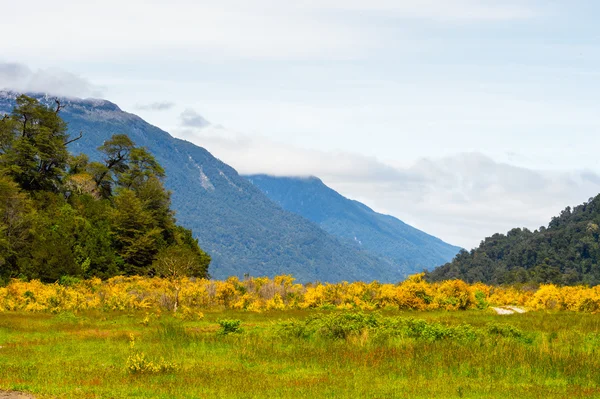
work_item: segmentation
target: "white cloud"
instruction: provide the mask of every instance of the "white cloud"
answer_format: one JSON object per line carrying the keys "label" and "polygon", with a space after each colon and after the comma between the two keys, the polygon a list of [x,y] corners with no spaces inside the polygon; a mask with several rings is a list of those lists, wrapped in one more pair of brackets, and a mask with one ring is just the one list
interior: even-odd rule
{"label": "white cloud", "polygon": [[[381,44],[376,27],[363,19],[370,14],[382,14],[387,17],[444,22],[486,22],[530,18],[538,14],[538,10],[533,1],[443,0],[346,0],[308,0],[293,2],[270,0],[251,0],[194,1],[189,0],[157,1],[131,0],[126,1],[104,0],[101,8],[94,2],[64,0],[60,7],[42,0],[27,0],[5,4],[2,13],[11,17],[2,22],[5,32],[18,32],[19,46],[14,46],[10,40],[0,45],[0,49],[4,56],[17,58],[39,56],[72,60],[104,60],[108,56],[119,57],[119,62],[142,56],[153,57],[160,53],[164,60],[177,56],[188,61],[192,58],[206,60],[233,57],[268,59],[341,59],[354,58]],[[27,30],[22,29],[23,20],[27,20]],[[356,25],[357,18],[366,22]]]}
{"label": "white cloud", "polygon": [[362,11],[380,11],[407,18],[430,19],[449,21],[483,21],[508,20],[530,18],[537,16],[540,12],[531,1],[513,1],[459,0],[374,0],[369,1],[359,0],[320,0],[311,2],[320,7]]}
{"label": "white cloud", "polygon": [[152,102],[154,103],[142,104],[136,104],[135,108],[138,110],[145,111],[164,111],[172,109],[176,104],[173,102]]}
{"label": "white cloud", "polygon": [[590,171],[539,171],[497,162],[479,153],[463,153],[444,158],[422,159],[409,167],[392,166],[375,158],[349,153],[336,153],[297,148],[262,137],[252,137],[220,128],[211,127],[197,131],[179,130],[177,134],[206,148],[219,158],[233,166],[242,174],[266,173],[278,176],[300,176],[315,175],[347,197],[361,201],[380,212],[391,214],[416,227],[454,244],[470,248],[478,245],[483,238],[497,232],[504,233],[514,227],[526,227],[532,229],[545,225],[565,207],[579,204],[600,193],[600,176]]}
{"label": "white cloud", "polygon": [[192,109],[186,109],[181,113],[180,118],[181,125],[185,127],[198,128],[203,128],[208,126],[211,124],[205,118]]}
{"label": "white cloud", "polygon": [[57,68],[32,70],[24,64],[0,62],[0,89],[9,89],[21,92],[39,92],[63,96],[85,97],[92,96],[101,96],[100,89],[87,80],[75,74]]}

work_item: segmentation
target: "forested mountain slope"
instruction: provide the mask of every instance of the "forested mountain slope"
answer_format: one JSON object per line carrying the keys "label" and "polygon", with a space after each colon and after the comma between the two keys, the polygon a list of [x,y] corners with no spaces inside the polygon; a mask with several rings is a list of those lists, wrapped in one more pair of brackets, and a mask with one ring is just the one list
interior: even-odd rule
{"label": "forested mountain slope", "polygon": [[300,178],[296,177],[278,177],[263,175],[254,175],[246,177],[271,199],[287,210],[300,215],[316,223],[329,233],[357,247],[362,248],[399,266],[405,275],[431,269],[453,259],[460,249],[408,225],[395,217],[378,213],[361,203],[346,198],[327,186],[319,179],[315,177]]}
{"label": "forested mountain slope", "polygon": [[492,284],[533,283],[551,283],[571,285],[578,284],[600,285],[600,195],[573,209],[568,207],[558,216],[553,218],[547,227],[543,227],[533,232],[527,229],[516,228],[505,234],[496,234],[483,240],[479,247],[469,252],[461,251],[453,261],[442,266],[429,273],[427,278],[432,281],[459,278],[469,282],[479,281]]}
{"label": "forested mountain slope", "polygon": [[[93,160],[100,160],[101,156],[97,149],[114,134],[127,134],[137,146],[146,147],[166,171],[165,186],[172,191],[172,203],[178,222],[192,231],[200,246],[213,258],[208,272],[215,278],[224,278],[228,276],[292,274],[302,282],[313,281],[370,280],[395,281],[403,278],[396,267],[357,248],[342,243],[308,220],[283,209],[266,197],[260,190],[238,174],[234,169],[215,158],[206,149],[173,137],[163,130],[149,124],[137,116],[123,111],[116,104],[103,100],[62,99],[61,115],[68,124],[68,132],[73,136],[83,133],[82,138],[68,146],[72,153],[85,153]],[[17,93],[0,91],[0,112],[4,113],[12,111]],[[36,95],[38,99],[51,103],[54,98]]]}

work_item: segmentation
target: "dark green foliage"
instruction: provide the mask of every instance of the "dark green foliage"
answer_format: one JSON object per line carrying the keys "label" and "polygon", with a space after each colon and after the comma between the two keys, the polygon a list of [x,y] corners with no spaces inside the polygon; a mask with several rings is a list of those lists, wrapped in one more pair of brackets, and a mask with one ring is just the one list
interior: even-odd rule
{"label": "dark green foliage", "polygon": [[346,198],[327,186],[318,178],[279,177],[264,175],[250,175],[248,179],[272,200],[288,211],[298,214],[314,222],[326,231],[353,246],[363,249],[380,257],[396,267],[397,274],[388,276],[388,280],[402,279],[408,275],[431,269],[451,260],[461,248],[450,245],[435,237],[429,235],[391,216],[377,213],[362,203]]}
{"label": "dark green foliage", "polygon": [[218,320],[218,324],[219,324],[221,328],[217,333],[220,335],[238,334],[243,332],[243,329],[241,327],[241,320],[227,319]]}
{"label": "dark green foliage", "polygon": [[162,185],[164,170],[146,149],[138,147],[125,135],[115,135],[98,148],[104,155],[104,162],[90,162],[85,155],[70,156],[66,146],[70,142],[66,133],[66,125],[59,116],[60,102],[52,109],[27,96],[18,96],[14,112],[0,121],[0,278],[4,281],[13,277],[37,278],[47,282],[58,281],[66,285],[78,278],[100,277],[105,278],[121,274],[144,274],[152,272],[152,265],[159,252],[174,249],[185,252],[195,266],[192,275],[206,277],[210,258],[199,247],[189,231],[175,224],[174,214],[170,209],[170,194]]}
{"label": "dark green foliage", "polygon": [[567,207],[558,217],[554,217],[547,227],[543,227],[533,232],[527,229],[516,228],[505,234],[496,234],[485,239],[479,247],[469,252],[464,250],[459,253],[453,261],[438,268],[427,275],[429,281],[438,281],[457,278],[469,282],[482,282],[490,284],[529,284],[552,283],[562,285],[573,285],[582,284],[595,285],[600,284],[600,211],[600,195],[573,209]]}
{"label": "dark green foliage", "polygon": [[69,155],[66,147],[68,136],[65,122],[58,115],[60,104],[53,110],[45,106],[40,106],[37,100],[26,96],[19,96],[16,100],[16,106],[10,116],[5,116],[1,123],[0,130],[0,168],[24,189],[29,190],[44,190],[57,192],[62,178],[64,177],[65,169]]}

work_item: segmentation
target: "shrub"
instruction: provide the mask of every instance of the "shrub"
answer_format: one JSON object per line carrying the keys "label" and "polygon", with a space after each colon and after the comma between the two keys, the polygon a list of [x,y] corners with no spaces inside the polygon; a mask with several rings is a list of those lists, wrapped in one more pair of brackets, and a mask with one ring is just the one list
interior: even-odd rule
{"label": "shrub", "polygon": [[365,314],[360,312],[346,312],[327,315],[321,315],[310,317],[303,321],[297,320],[289,320],[279,324],[279,335],[303,339],[314,337],[336,340],[345,340],[352,337],[371,337],[372,342],[376,344],[384,344],[397,337],[434,341],[445,339],[452,339],[458,341],[471,341],[476,339],[478,335],[475,329],[469,325],[463,325],[455,327],[447,326],[437,323],[430,323],[421,319],[395,317],[385,318],[376,313]]}
{"label": "shrub", "polygon": [[219,335],[228,335],[234,333],[238,333],[238,334],[243,332],[243,329],[239,326],[241,326],[241,320],[227,319],[220,319],[222,320],[218,320],[218,324],[219,324],[221,328],[218,332]]}
{"label": "shrub", "polygon": [[126,364],[127,371],[131,374],[141,374],[148,373],[152,374],[173,372],[178,370],[179,366],[172,362],[168,362],[161,358],[161,360],[157,362],[150,361],[144,353],[136,349],[135,344],[135,337],[132,333],[130,336],[130,352]]}
{"label": "shrub", "polygon": [[518,328],[511,325],[494,323],[492,323],[487,325],[487,333],[492,336],[498,336],[506,338],[511,338],[529,344],[533,343],[533,337],[527,334]]}

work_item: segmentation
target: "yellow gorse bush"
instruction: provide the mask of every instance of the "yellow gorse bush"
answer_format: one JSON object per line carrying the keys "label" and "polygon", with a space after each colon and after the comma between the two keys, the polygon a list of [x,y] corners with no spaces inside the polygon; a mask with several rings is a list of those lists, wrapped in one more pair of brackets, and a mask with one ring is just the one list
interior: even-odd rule
{"label": "yellow gorse bush", "polygon": [[233,277],[224,281],[184,278],[175,285],[167,279],[142,277],[117,277],[104,281],[93,279],[74,283],[68,286],[57,284],[44,284],[36,280],[25,282],[13,279],[6,287],[0,287],[0,311],[57,312],[91,310],[118,311],[141,310],[173,310],[177,293],[179,303],[178,317],[186,319],[202,319],[202,310],[217,309],[232,309],[258,312],[277,310],[317,308],[355,309],[368,310],[388,308],[410,310],[461,310],[491,306],[519,305],[538,310],[563,310],[583,312],[596,312],[600,310],[600,287],[560,287],[553,285],[542,285],[537,290],[513,287],[496,287],[478,283],[472,285],[459,280],[431,283],[425,282],[423,274],[417,274],[398,284],[383,284],[375,282],[296,284],[291,276],[278,276],[272,279],[264,277],[240,279]]}
{"label": "yellow gorse bush", "polygon": [[175,371],[179,368],[177,364],[170,362],[168,362],[163,359],[157,362],[149,360],[145,353],[138,350],[135,345],[136,345],[135,336],[130,333],[130,353],[127,359],[126,366],[128,372],[132,374],[136,374],[151,373],[149,374],[163,373]]}

